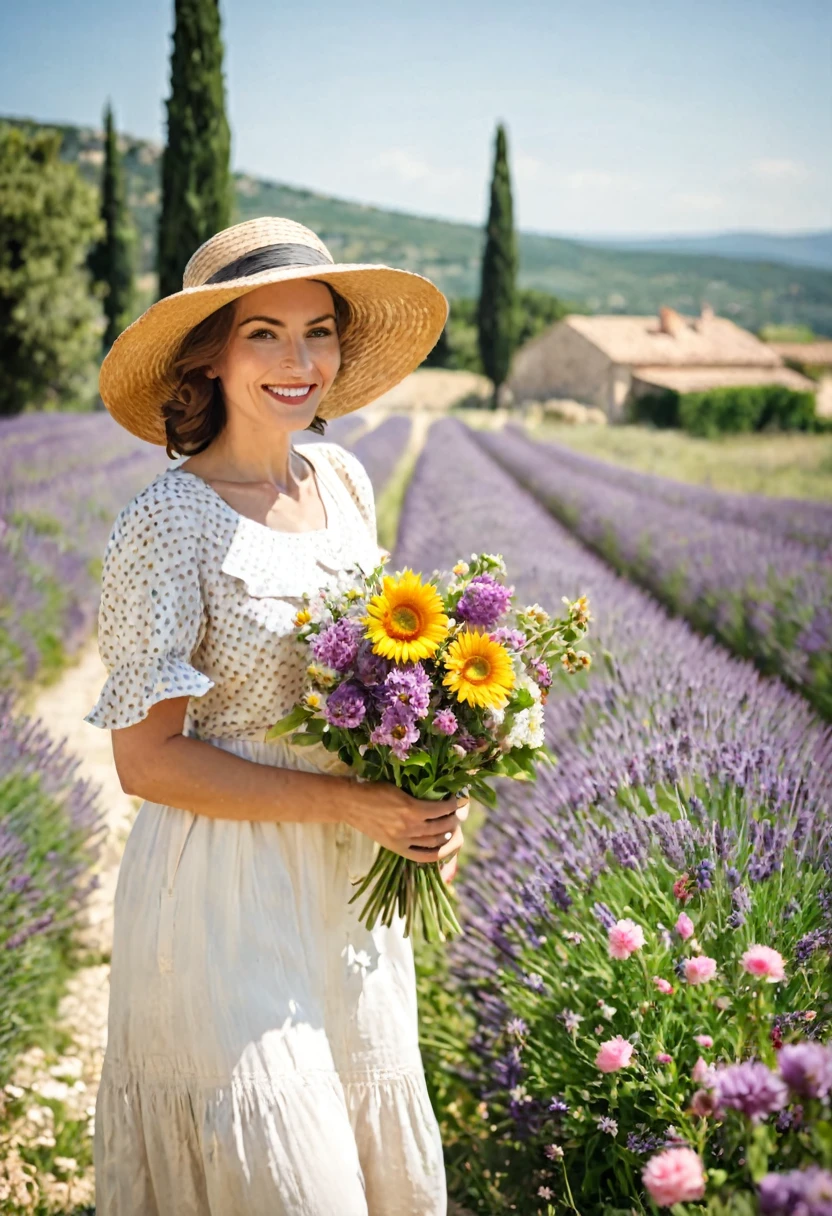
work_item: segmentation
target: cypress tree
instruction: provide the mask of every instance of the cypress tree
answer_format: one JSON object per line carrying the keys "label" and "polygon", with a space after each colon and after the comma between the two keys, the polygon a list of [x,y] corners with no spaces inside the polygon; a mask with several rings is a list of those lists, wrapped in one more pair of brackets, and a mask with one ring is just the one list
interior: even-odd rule
{"label": "cypress tree", "polygon": [[94,280],[104,286],[103,307],[107,322],[103,340],[104,354],[108,351],[118,335],[133,320],[136,233],[131,222],[127,205],[124,171],[116,135],[111,104],[107,103],[104,119],[105,139],[104,162],[101,189],[100,215],[104,225],[104,235],[91,251],[88,261],[88,266]]}
{"label": "cypress tree", "polygon": [[516,277],[518,260],[507,152],[507,140],[503,124],[497,126],[489,212],[481,272],[481,287],[477,311],[478,344],[484,373],[493,381],[492,407],[496,407],[498,390],[507,378],[516,341]]}
{"label": "cypress tree", "polygon": [[232,204],[232,183],[230,171],[230,132],[226,116],[222,65],[223,53],[218,0],[175,0],[175,24],[171,62],[171,92],[167,104],[168,137],[162,160],[162,195],[158,234],[157,264],[160,296],[180,291],[185,264],[200,244],[230,223]]}

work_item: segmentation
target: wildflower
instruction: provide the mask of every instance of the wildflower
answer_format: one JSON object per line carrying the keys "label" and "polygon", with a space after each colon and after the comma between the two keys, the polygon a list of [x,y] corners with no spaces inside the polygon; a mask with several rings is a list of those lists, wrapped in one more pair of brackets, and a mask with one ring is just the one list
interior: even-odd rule
{"label": "wildflower", "polygon": [[584,938],[582,934],[578,932],[573,932],[565,931],[563,934],[564,939],[572,944],[577,945],[582,944]]}
{"label": "wildflower", "polygon": [[407,707],[397,701],[385,709],[381,723],[371,731],[370,741],[391,747],[393,754],[400,759],[406,758],[410,748],[419,739],[419,732]]}
{"label": "wildflower", "polygon": [[785,979],[785,972],[783,956],[777,951],[764,945],[755,944],[743,953],[741,961],[743,967],[748,974],[760,978],[764,978],[771,983],[778,982]]}
{"label": "wildflower", "polygon": [[312,638],[309,645],[312,654],[315,660],[342,673],[348,670],[354,661],[362,636],[362,629],[360,625],[346,618],[342,618],[330,625]]}
{"label": "wildflower", "polygon": [[793,1092],[804,1098],[826,1098],[832,1091],[832,1047],[813,1042],[784,1045],[778,1055],[778,1064],[782,1078]]}
{"label": "wildflower", "polygon": [[322,709],[325,703],[325,698],[318,692],[312,689],[306,691],[303,697],[303,705],[308,709],[314,711],[318,711]]}
{"label": "wildflower", "polygon": [[563,1148],[560,1145],[552,1143],[544,1147],[544,1153],[549,1160],[558,1161],[562,1160],[564,1156]]}
{"label": "wildflower", "polygon": [[686,913],[681,912],[677,920],[675,926],[675,930],[683,940],[688,940],[694,935],[694,923]]}
{"label": "wildflower", "polygon": [[653,976],[652,981],[658,991],[664,995],[672,995],[675,990],[673,986],[666,980],[658,976]]}
{"label": "wildflower", "polygon": [[653,1200],[661,1207],[669,1207],[677,1203],[698,1200],[705,1196],[706,1179],[702,1160],[692,1149],[684,1147],[668,1149],[651,1158],[642,1172],[644,1184]]}
{"label": "wildflower", "polygon": [[470,568],[467,562],[459,561],[452,568],[452,572],[458,576],[463,576],[467,574]]}
{"label": "wildflower", "polygon": [[616,1071],[629,1065],[633,1054],[634,1046],[620,1035],[602,1043],[599,1048],[595,1060],[595,1065],[601,1072],[608,1073]]}
{"label": "wildflower", "polygon": [[457,718],[451,709],[441,709],[436,711],[433,721],[434,727],[442,734],[449,736],[453,735],[456,731],[458,726]]}
{"label": "wildflower", "polygon": [[739,1110],[756,1123],[768,1114],[781,1109],[788,1101],[788,1090],[784,1080],[759,1061],[748,1061],[718,1069],[715,1075],[714,1086],[718,1107],[728,1107]]}
{"label": "wildflower", "polygon": [[521,1017],[516,1017],[509,1020],[506,1024],[506,1033],[513,1037],[519,1038],[525,1035],[528,1031],[528,1026]]}
{"label": "wildflower", "polygon": [[449,669],[443,681],[460,700],[481,708],[502,708],[508,700],[509,693],[516,682],[508,651],[501,645],[492,641],[488,634],[477,630],[466,630],[452,641],[444,657],[444,664]]}
{"label": "wildflower", "polygon": [[295,616],[293,622],[296,628],[299,628],[311,622],[312,616],[310,612],[306,607],[298,611]]}
{"label": "wildflower", "polygon": [[580,1024],[584,1019],[581,1015],[568,1009],[564,1009],[559,1016],[565,1026],[568,1032],[573,1033],[577,1031]]}
{"label": "wildflower", "polygon": [[708,1049],[713,1048],[713,1039],[710,1035],[704,1034],[694,1036],[694,1040],[701,1048]]}
{"label": "wildflower", "polygon": [[703,955],[685,960],[683,968],[685,978],[692,986],[708,982],[714,977],[717,965],[715,959]]}
{"label": "wildflower", "polygon": [[548,1186],[539,1186],[537,1193],[538,1197],[546,1200],[550,1200],[554,1198],[554,1192]]}
{"label": "wildflower", "polygon": [[542,992],[544,985],[543,977],[536,973],[527,973],[525,977],[525,982],[528,987],[534,991],[538,992]]}
{"label": "wildflower", "polygon": [[307,674],[312,682],[322,688],[327,689],[332,687],[337,683],[340,673],[336,670],[325,665],[314,663],[308,666],[306,670]]}
{"label": "wildflower", "polygon": [[657,1063],[662,1064],[662,1065],[672,1063],[673,1057],[669,1054],[665,1052],[658,1052],[655,1058]]}
{"label": "wildflower", "polygon": [[602,1001],[598,1001],[600,1015],[607,1020],[611,1020],[614,1016],[616,1012],[616,1008],[609,1005]]}
{"label": "wildflower", "polygon": [[554,1097],[549,1102],[548,1111],[553,1114],[563,1115],[569,1112],[569,1105],[562,1098]]}
{"label": "wildflower", "polygon": [[351,681],[347,681],[334,690],[328,697],[324,711],[324,716],[330,724],[347,729],[355,728],[362,722],[366,714],[366,703],[360,686]]}
{"label": "wildflower", "polygon": [[363,621],[375,652],[398,663],[413,661],[430,657],[447,635],[448,621],[439,593],[432,584],[423,584],[419,575],[406,568],[397,579],[387,575],[383,580],[381,593],[371,598]]}
{"label": "wildflower", "polygon": [[705,1089],[699,1089],[694,1094],[691,1100],[690,1111],[699,1118],[706,1118],[711,1117],[716,1113],[717,1105],[715,1096],[712,1091]]}
{"label": "wildflower", "polygon": [[616,1120],[606,1116],[600,1116],[597,1120],[598,1127],[601,1132],[612,1136],[616,1136],[618,1132],[618,1124]]}
{"label": "wildflower", "polygon": [[502,585],[489,572],[473,576],[457,604],[457,615],[470,625],[491,629],[495,627],[499,618],[505,614],[509,607],[514,588]]}
{"label": "wildflower", "polygon": [[646,1125],[640,1124],[638,1132],[629,1132],[627,1139],[627,1147],[629,1151],[639,1155],[645,1156],[652,1153],[661,1148],[666,1147],[666,1143],[663,1136],[651,1133],[646,1130]]}
{"label": "wildflower", "polygon": [[625,960],[644,945],[645,939],[643,929],[631,919],[623,919],[618,921],[608,929],[608,943],[609,953],[612,958],[619,960]]}
{"label": "wildflower", "polygon": [[697,1060],[691,1073],[691,1077],[694,1082],[699,1085],[712,1085],[715,1077],[715,1069],[711,1066],[700,1056]]}
{"label": "wildflower", "polygon": [[808,1216],[820,1216],[829,1210],[829,1205],[832,1198],[832,1172],[816,1166],[809,1166],[804,1169],[791,1171],[781,1174],[770,1173],[762,1178],[759,1184],[760,1216],[794,1216],[798,1213],[804,1213]]}
{"label": "wildflower", "polygon": [[715,869],[714,862],[709,859],[704,859],[696,866],[696,884],[699,889],[703,890],[711,888],[714,869]]}
{"label": "wildflower", "polygon": [[673,883],[673,892],[675,897],[683,904],[687,902],[692,896],[692,880],[686,872],[678,879]]}
{"label": "wildflower", "polygon": [[601,925],[608,930],[616,924],[615,918],[609,908],[603,903],[597,902],[593,904],[592,910]]}
{"label": "wildflower", "polygon": [[422,664],[418,662],[408,666],[395,668],[388,673],[384,680],[384,697],[389,705],[396,701],[409,707],[415,718],[424,717],[428,711],[431,685],[429,677]]}

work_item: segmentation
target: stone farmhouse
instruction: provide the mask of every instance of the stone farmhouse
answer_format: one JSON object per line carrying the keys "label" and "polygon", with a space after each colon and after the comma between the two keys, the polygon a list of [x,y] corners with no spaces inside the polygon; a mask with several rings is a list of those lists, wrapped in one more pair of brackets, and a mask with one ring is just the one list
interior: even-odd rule
{"label": "stone farmhouse", "polygon": [[832,339],[823,339],[805,343],[785,342],[771,342],[771,346],[784,360],[789,367],[801,372],[810,369],[815,373],[816,385],[816,411],[819,416],[832,418]]}
{"label": "stone farmhouse", "polygon": [[779,352],[727,318],[718,317],[705,305],[698,317],[686,317],[665,306],[654,316],[602,315],[569,315],[536,336],[516,352],[507,385],[517,403],[563,398],[602,409],[611,421],[622,420],[632,399],[666,389],[689,392],[734,385],[780,384],[800,390],[814,390],[813,381],[787,365]]}

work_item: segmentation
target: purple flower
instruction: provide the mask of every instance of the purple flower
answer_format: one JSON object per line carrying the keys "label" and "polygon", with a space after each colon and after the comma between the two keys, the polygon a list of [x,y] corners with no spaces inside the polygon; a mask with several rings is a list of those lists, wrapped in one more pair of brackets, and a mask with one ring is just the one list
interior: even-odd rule
{"label": "purple flower", "polygon": [[431,687],[430,680],[421,662],[395,668],[386,675],[384,682],[384,695],[388,704],[399,703],[408,707],[414,717],[421,718],[428,712]]}
{"label": "purple flower", "polygon": [[310,640],[310,650],[316,660],[340,672],[346,671],[352,664],[355,659],[364,630],[363,626],[354,621],[344,618],[329,626]]}
{"label": "purple flower", "polygon": [[329,723],[335,726],[347,729],[355,728],[362,722],[366,714],[366,704],[364,696],[359,686],[350,680],[338,686],[329,696],[324,709],[324,716]]}
{"label": "purple flower", "polygon": [[392,666],[391,661],[373,651],[371,644],[368,640],[364,639],[359,646],[355,660],[354,668],[355,674],[362,684],[369,688],[382,685]]}
{"label": "purple flower", "polygon": [[513,1037],[521,1037],[528,1032],[528,1026],[524,1019],[517,1017],[513,1017],[506,1023],[506,1033]]}
{"label": "purple flower", "polygon": [[805,1169],[779,1174],[771,1173],[762,1178],[759,1184],[760,1216],[829,1216],[832,1211],[832,1173],[817,1166],[810,1166]]}
{"label": "purple flower", "polygon": [[563,1115],[569,1112],[569,1106],[567,1102],[558,1096],[552,1098],[549,1104],[548,1109],[549,1112],[556,1115]]}
{"label": "purple flower", "polygon": [[549,688],[552,684],[552,679],[551,670],[544,660],[538,660],[536,659],[531,661],[530,668],[533,675],[538,684],[543,688]]}
{"label": "purple flower", "polygon": [[526,639],[525,635],[521,630],[511,628],[506,626],[502,626],[489,633],[492,640],[502,643],[507,649],[515,651],[520,651],[526,646]]}
{"label": "purple flower", "polygon": [[805,1042],[784,1045],[778,1054],[778,1062],[782,1078],[794,1093],[805,1098],[825,1098],[832,1090],[832,1049],[815,1042]]}
{"label": "purple flower", "polygon": [[616,1136],[618,1132],[618,1125],[617,1121],[607,1116],[602,1116],[597,1119],[597,1125],[600,1132],[608,1134],[612,1136]]}
{"label": "purple flower", "polygon": [[471,752],[477,749],[478,743],[476,737],[466,730],[461,730],[458,735],[456,740],[456,744],[462,747],[465,752]]}
{"label": "purple flower", "polygon": [[458,723],[455,715],[453,711],[449,709],[439,709],[434,716],[433,723],[436,729],[441,733],[448,736],[453,735],[457,729]]}
{"label": "purple flower", "polygon": [[371,733],[370,742],[390,746],[393,753],[398,759],[405,759],[411,747],[419,739],[419,731],[415,725],[413,713],[408,706],[399,701],[395,701],[385,708],[381,722]]}
{"label": "purple flower", "polygon": [[739,1110],[753,1121],[758,1122],[769,1114],[782,1108],[788,1100],[788,1090],[782,1078],[773,1072],[764,1064],[758,1061],[750,1061],[719,1068],[715,1074],[714,1085],[718,1108],[728,1107]]}
{"label": "purple flower", "polygon": [[470,581],[457,605],[456,613],[459,618],[466,621],[470,625],[477,626],[491,630],[499,619],[508,609],[514,588],[501,585],[491,574],[485,573],[476,576]]}

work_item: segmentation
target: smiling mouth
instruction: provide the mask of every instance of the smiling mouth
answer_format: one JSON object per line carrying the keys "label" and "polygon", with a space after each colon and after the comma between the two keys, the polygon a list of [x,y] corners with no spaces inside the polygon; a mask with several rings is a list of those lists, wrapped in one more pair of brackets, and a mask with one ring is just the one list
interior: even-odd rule
{"label": "smiling mouth", "polygon": [[263,385],[263,389],[274,399],[286,403],[300,404],[306,402],[315,388],[315,385],[294,386],[290,388],[285,386]]}

